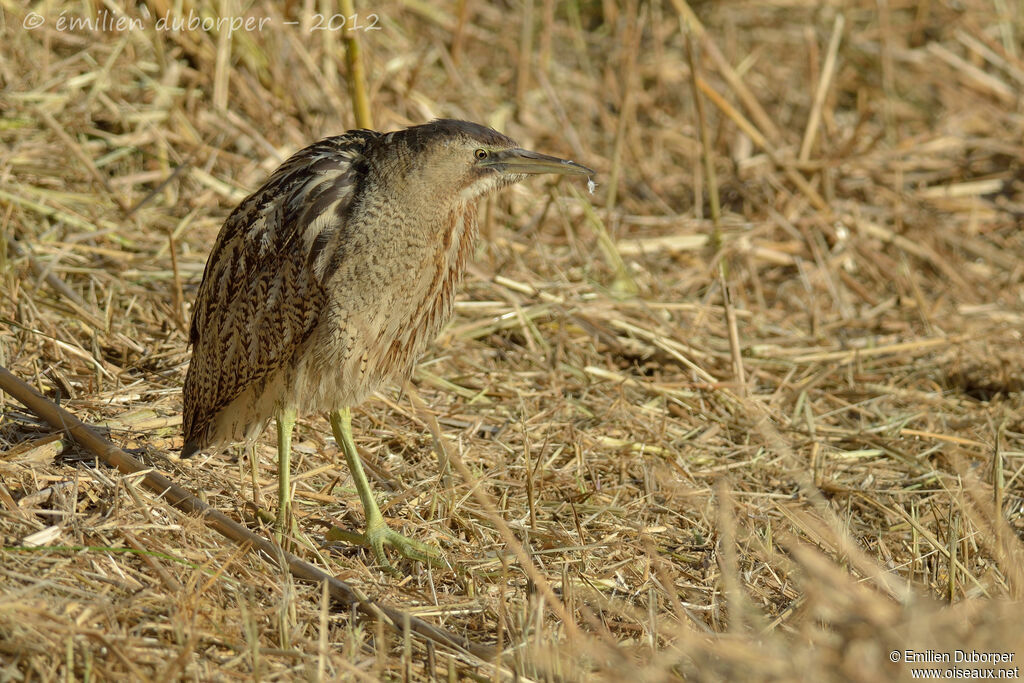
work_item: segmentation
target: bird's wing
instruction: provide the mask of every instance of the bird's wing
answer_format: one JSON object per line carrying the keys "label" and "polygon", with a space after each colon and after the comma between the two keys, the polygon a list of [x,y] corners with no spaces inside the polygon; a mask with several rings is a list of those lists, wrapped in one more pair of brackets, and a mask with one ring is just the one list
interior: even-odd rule
{"label": "bird's wing", "polygon": [[184,389],[185,456],[207,445],[214,418],[247,388],[294,359],[294,354],[315,328],[327,300],[324,285],[341,255],[329,254],[326,248],[334,235],[345,229],[346,218],[366,168],[365,152],[379,135],[371,131],[352,131],[344,135],[325,139],[296,153],[277,169],[261,188],[244,200],[227,219],[210,254],[194,306],[190,335],[193,353]]}

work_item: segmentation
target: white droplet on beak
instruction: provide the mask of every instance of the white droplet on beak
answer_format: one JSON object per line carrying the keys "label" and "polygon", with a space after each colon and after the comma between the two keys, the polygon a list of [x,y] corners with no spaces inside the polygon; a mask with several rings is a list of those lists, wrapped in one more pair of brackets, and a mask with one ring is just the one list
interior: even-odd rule
{"label": "white droplet on beak", "polygon": [[590,194],[593,195],[596,187],[597,186],[595,182],[592,180],[593,179],[588,177],[587,187]]}

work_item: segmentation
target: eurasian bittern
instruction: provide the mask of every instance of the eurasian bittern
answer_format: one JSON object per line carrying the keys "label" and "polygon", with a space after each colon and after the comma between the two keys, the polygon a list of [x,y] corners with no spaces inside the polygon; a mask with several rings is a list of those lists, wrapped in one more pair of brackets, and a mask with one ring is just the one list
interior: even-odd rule
{"label": "eurasian bittern", "polygon": [[360,461],[351,431],[351,408],[389,382],[405,382],[419,354],[451,317],[455,289],[473,248],[477,231],[476,199],[485,194],[538,173],[590,175],[594,172],[579,164],[519,148],[512,139],[478,124],[454,120],[439,120],[392,133],[357,130],[322,140],[294,154],[232,212],[222,228],[208,260],[195,303],[190,334],[193,353],[184,388],[184,458],[202,449],[255,439],[276,414],[279,466],[279,508],[275,528],[279,535],[290,518],[290,439],[297,414],[328,410],[334,437],[345,455],[366,515],[365,541],[382,565],[388,564],[382,548],[388,543],[409,558],[422,560],[436,553],[421,543],[401,536],[385,524]]}

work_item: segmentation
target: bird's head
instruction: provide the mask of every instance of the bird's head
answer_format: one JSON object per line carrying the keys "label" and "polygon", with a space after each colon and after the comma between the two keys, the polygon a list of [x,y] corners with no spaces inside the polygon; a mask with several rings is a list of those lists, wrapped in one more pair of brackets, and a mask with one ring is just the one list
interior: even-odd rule
{"label": "bird's head", "polygon": [[394,169],[399,172],[405,185],[422,183],[439,198],[449,196],[464,202],[469,202],[491,191],[520,181],[531,174],[593,175],[595,171],[574,162],[520,148],[515,141],[491,129],[478,124],[459,120],[441,119],[392,133],[385,137],[385,145],[390,148]]}

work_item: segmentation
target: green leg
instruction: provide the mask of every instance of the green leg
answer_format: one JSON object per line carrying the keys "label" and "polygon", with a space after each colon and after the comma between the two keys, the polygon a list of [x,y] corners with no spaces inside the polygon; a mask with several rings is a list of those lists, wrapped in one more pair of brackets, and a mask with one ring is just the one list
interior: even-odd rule
{"label": "green leg", "polygon": [[250,476],[253,495],[253,504],[258,509],[263,506],[261,490],[258,480],[258,466],[257,453],[255,444],[250,444],[246,447],[250,468]]}
{"label": "green leg", "polygon": [[352,436],[351,419],[351,412],[348,407],[331,413],[330,420],[335,439],[344,452],[348,466],[352,474],[364,511],[367,526],[365,534],[352,534],[336,528],[328,534],[328,538],[345,540],[370,547],[378,563],[387,568],[391,568],[382,549],[385,544],[393,547],[407,558],[439,565],[440,555],[438,551],[415,540],[404,537],[388,527],[381,513],[363,468]]}
{"label": "green leg", "polygon": [[279,544],[285,529],[289,525],[291,517],[290,455],[291,439],[296,417],[296,412],[294,408],[286,408],[281,411],[277,418],[279,497],[279,503],[278,514],[274,526],[275,539]]}

